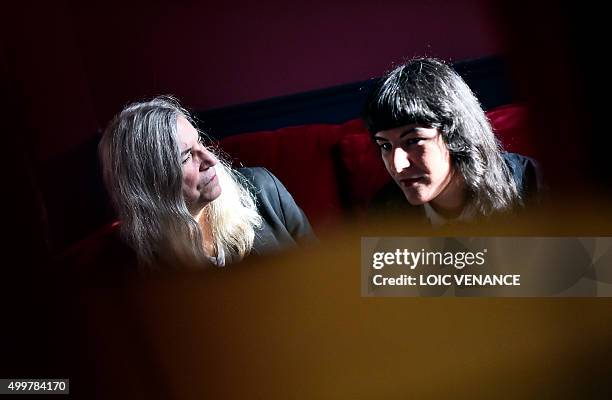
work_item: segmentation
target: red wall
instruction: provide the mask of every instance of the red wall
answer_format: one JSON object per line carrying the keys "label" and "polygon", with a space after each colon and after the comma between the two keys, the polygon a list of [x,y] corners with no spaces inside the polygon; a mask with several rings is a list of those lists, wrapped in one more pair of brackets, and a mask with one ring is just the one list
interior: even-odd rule
{"label": "red wall", "polygon": [[49,159],[77,146],[88,138],[128,101],[163,93],[174,93],[191,109],[202,110],[317,89],[379,76],[395,62],[414,55],[438,56],[452,61],[500,53],[492,21],[480,0],[452,1],[339,1],[315,0],[290,4],[284,1],[262,2],[236,0],[229,3],[188,1],[132,3],[109,1],[94,6],[61,0],[51,4],[25,5],[14,11],[6,47],[10,68],[28,112],[28,123],[36,133],[33,143],[39,160]]}

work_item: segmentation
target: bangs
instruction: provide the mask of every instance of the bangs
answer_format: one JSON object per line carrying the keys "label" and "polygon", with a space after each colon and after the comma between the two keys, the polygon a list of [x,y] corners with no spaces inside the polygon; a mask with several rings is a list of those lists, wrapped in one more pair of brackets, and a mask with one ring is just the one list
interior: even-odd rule
{"label": "bangs", "polygon": [[440,125],[440,118],[434,110],[435,106],[434,107],[426,100],[428,96],[422,96],[418,87],[411,87],[412,85],[399,84],[388,79],[382,81],[370,94],[364,108],[362,116],[369,131],[372,134],[410,124],[420,124],[434,127]]}

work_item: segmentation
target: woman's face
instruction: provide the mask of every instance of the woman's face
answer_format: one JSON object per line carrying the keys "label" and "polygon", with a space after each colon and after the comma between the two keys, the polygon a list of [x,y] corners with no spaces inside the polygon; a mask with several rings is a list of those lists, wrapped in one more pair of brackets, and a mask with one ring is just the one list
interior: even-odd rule
{"label": "woman's face", "polygon": [[198,132],[184,117],[180,116],[177,119],[177,138],[181,154],[182,170],[183,175],[182,188],[183,195],[188,208],[192,215],[197,215],[202,209],[206,205],[220,196],[222,190],[214,167],[217,163],[217,159],[206,148],[200,141]]}
{"label": "woman's face", "polygon": [[415,124],[411,124],[392,129],[378,132],[374,136],[374,140],[380,148],[382,158],[389,173],[402,190],[407,200],[413,205],[420,205],[430,202],[435,205],[438,197],[445,192],[453,178],[453,169],[449,152],[438,129]]}

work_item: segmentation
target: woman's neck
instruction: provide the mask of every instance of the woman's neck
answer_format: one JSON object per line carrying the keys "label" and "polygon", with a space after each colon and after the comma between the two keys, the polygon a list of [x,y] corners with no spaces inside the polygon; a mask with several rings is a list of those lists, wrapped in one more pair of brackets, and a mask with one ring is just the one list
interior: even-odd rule
{"label": "woman's neck", "polygon": [[430,202],[431,207],[439,214],[443,217],[448,219],[457,218],[463,210],[467,202],[468,198],[465,181],[462,175],[454,171],[450,181],[448,184],[437,197]]}
{"label": "woman's neck", "polygon": [[199,214],[196,219],[200,227],[202,234],[203,247],[205,252],[208,256],[217,256],[216,246],[214,244],[212,229],[208,221],[207,213],[202,210]]}

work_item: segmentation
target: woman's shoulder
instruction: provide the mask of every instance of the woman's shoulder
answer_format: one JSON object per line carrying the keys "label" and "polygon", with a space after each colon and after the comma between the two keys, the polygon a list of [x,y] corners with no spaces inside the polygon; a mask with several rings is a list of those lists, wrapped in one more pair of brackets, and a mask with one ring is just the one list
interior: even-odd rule
{"label": "woman's shoulder", "polygon": [[528,198],[535,196],[544,189],[543,179],[539,163],[534,159],[530,157],[515,153],[510,153],[506,152],[502,154],[504,160],[509,168],[513,178],[523,197]]}
{"label": "woman's shoulder", "polygon": [[252,183],[261,183],[272,182],[277,179],[267,168],[263,167],[244,167],[242,168],[237,168],[236,171],[243,175],[246,179]]}
{"label": "woman's shoulder", "polygon": [[517,153],[505,152],[501,154],[504,160],[510,167],[517,168],[521,170],[524,170],[528,168],[538,168],[538,162],[531,157],[525,156]]}
{"label": "woman's shoulder", "polygon": [[263,229],[276,239],[272,240],[284,244],[316,241],[309,222],[306,216],[281,181],[268,170],[262,167],[242,168],[236,170],[245,177],[255,191],[258,209],[265,222]]}

